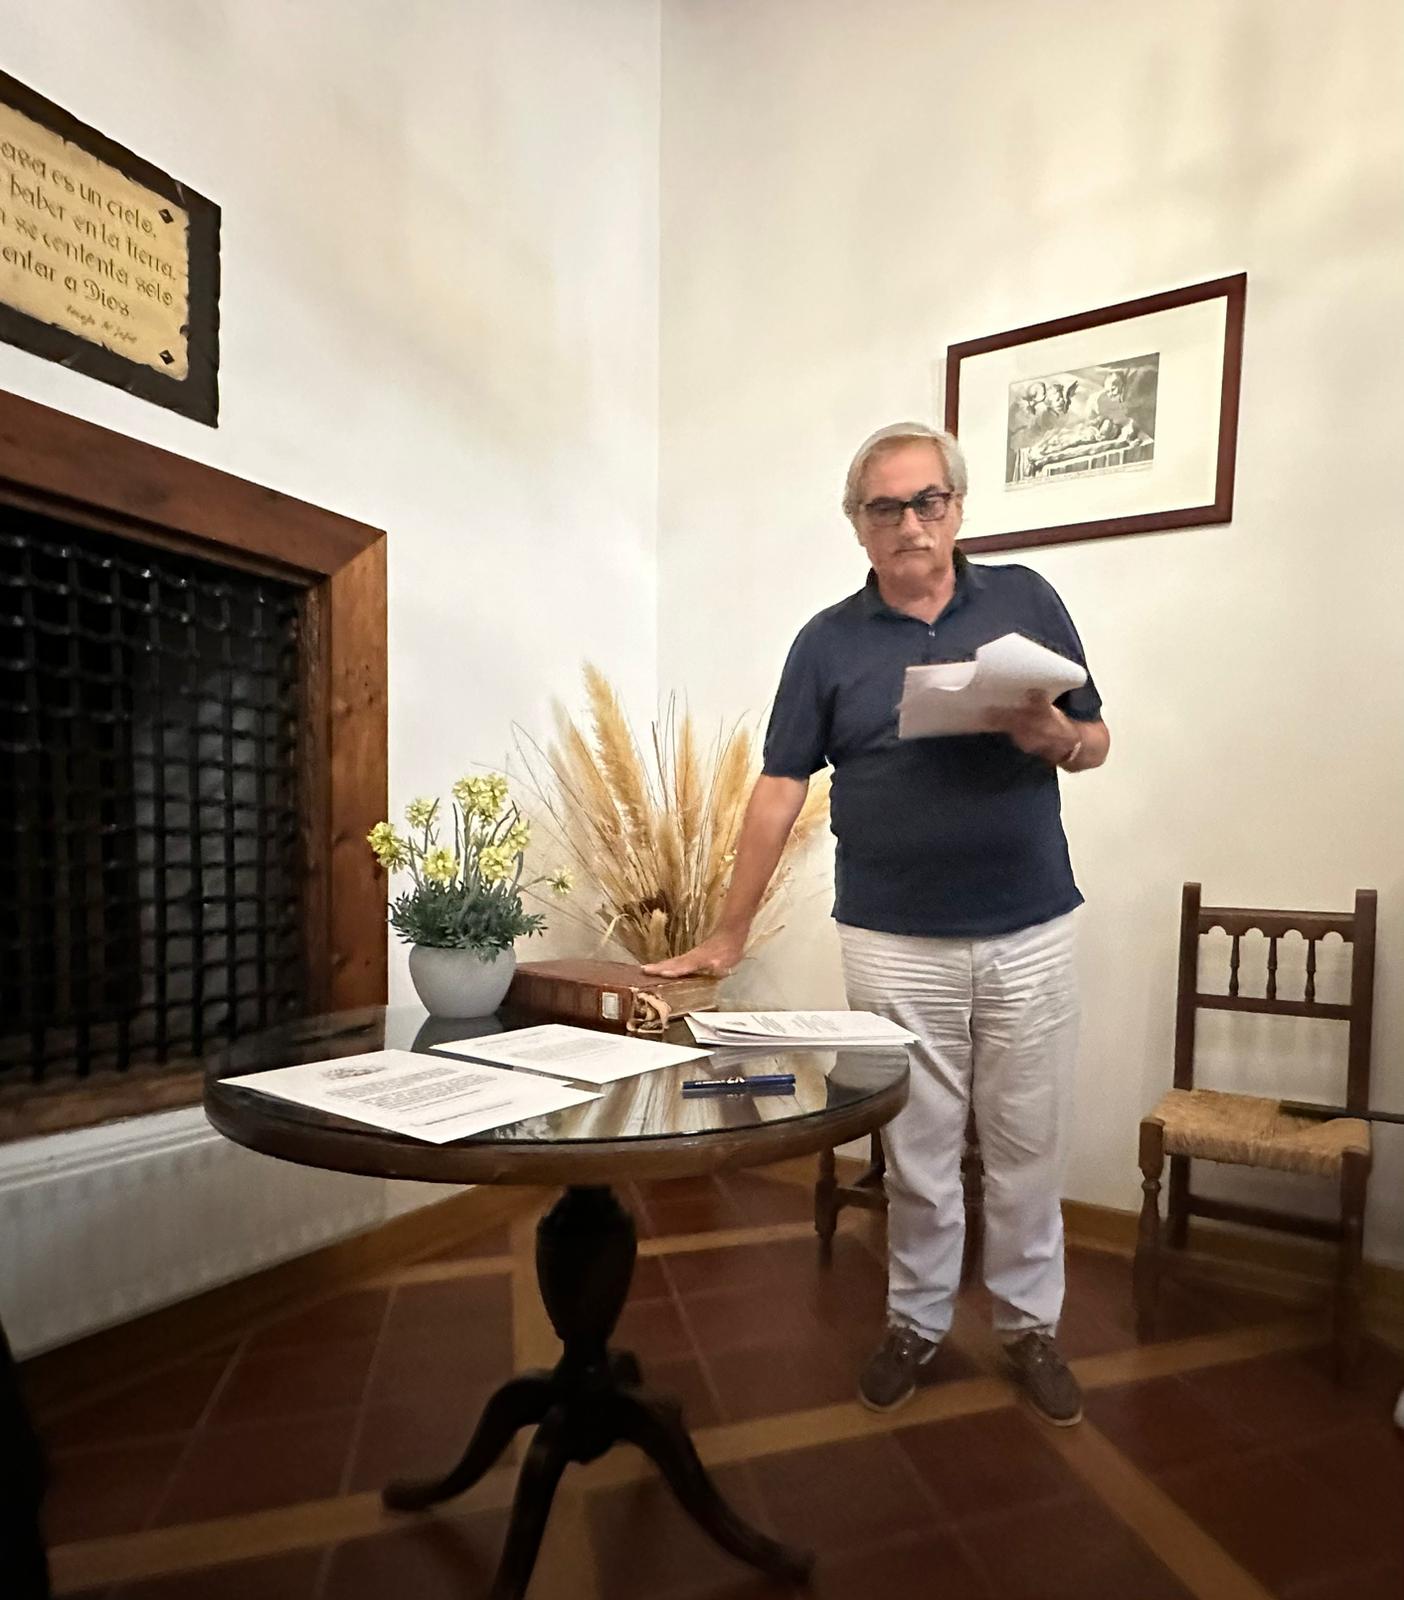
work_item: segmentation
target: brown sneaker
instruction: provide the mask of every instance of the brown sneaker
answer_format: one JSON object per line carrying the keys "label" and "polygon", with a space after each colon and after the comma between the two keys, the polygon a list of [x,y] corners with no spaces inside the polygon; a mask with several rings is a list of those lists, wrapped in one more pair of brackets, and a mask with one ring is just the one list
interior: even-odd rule
{"label": "brown sneaker", "polygon": [[870,1410],[882,1412],[890,1411],[904,1404],[914,1393],[917,1370],[933,1358],[939,1347],[939,1342],[928,1340],[911,1328],[897,1324],[889,1324],[881,1344],[865,1365],[858,1386],[859,1400]]}
{"label": "brown sneaker", "polygon": [[1004,1355],[1017,1385],[1032,1406],[1042,1417],[1058,1426],[1072,1426],[1082,1419],[1082,1394],[1079,1384],[1059,1353],[1051,1335],[1035,1328],[1004,1345]]}

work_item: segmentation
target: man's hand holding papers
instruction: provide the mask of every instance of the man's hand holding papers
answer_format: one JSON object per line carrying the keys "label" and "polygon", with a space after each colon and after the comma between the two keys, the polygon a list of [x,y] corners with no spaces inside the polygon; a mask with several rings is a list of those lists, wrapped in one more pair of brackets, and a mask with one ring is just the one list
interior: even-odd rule
{"label": "man's hand holding papers", "polygon": [[977,649],[974,661],[908,666],[899,709],[898,735],[902,739],[1002,730],[1001,715],[1026,704],[1032,694],[1050,700],[1087,682],[1087,669],[1018,633],[1008,633]]}

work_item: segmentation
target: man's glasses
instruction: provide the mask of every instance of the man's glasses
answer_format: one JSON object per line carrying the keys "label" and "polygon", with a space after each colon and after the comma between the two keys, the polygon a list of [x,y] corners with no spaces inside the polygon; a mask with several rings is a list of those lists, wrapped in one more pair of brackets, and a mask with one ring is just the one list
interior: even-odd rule
{"label": "man's glasses", "polygon": [[949,503],[955,496],[954,491],[928,489],[907,500],[883,497],[864,502],[860,509],[871,525],[880,528],[895,528],[900,524],[907,509],[911,509],[922,523],[937,523],[945,518]]}

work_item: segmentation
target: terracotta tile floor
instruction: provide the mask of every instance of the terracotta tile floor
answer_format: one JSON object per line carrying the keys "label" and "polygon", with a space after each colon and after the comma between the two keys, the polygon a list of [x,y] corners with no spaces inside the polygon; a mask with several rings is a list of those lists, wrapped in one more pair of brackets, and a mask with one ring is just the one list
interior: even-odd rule
{"label": "terracotta tile floor", "polygon": [[[1087,1419],[1079,1430],[1051,1430],[1018,1407],[999,1376],[983,1290],[964,1295],[955,1328],[909,1409],[877,1420],[852,1403],[855,1371],[883,1325],[880,1223],[848,1216],[827,1269],[817,1263],[809,1189],[794,1168],[628,1190],[643,1250],[618,1340],[637,1351],[654,1386],[676,1393],[726,1495],[759,1526],[818,1553],[808,1590],[763,1581],[714,1548],[631,1451],[566,1475],[531,1591],[534,1600],[749,1600],[806,1593],[824,1600],[941,1596],[941,1600],[1401,1599],[1404,1595],[1404,1447],[1388,1422],[1404,1359],[1378,1343],[1352,1388],[1334,1385],[1312,1320],[1265,1296],[1167,1283],[1158,1346],[1137,1353],[1127,1260],[1105,1252],[1070,1250],[1064,1345],[1087,1385]],[[245,1331],[238,1339],[75,1402],[42,1423],[54,1473],[47,1518],[59,1593],[108,1600],[458,1600],[487,1591],[505,1525],[511,1467],[433,1517],[394,1519],[380,1512],[374,1491],[390,1477],[441,1470],[456,1457],[487,1394],[520,1363],[524,1330],[513,1327],[514,1275],[531,1291],[524,1230],[502,1226]]]}

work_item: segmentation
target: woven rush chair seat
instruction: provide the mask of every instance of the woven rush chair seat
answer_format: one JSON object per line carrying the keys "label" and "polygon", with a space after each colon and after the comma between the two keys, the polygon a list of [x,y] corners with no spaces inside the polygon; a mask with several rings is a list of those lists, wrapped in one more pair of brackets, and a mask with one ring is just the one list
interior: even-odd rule
{"label": "woven rush chair seat", "polygon": [[[1375,890],[1357,889],[1351,912],[1204,906],[1199,883],[1182,886],[1173,1085],[1140,1124],[1138,1162],[1142,1177],[1142,1203],[1133,1275],[1138,1337],[1153,1339],[1163,1248],[1187,1250],[1191,1218],[1286,1232],[1336,1245],[1333,1338],[1337,1375],[1342,1378],[1357,1366],[1363,1346],[1363,1236],[1372,1153],[1369,1120],[1377,902]],[[1198,1013],[1204,1011],[1286,1019],[1332,1024],[1345,1029],[1345,1094],[1338,1104],[1351,1115],[1325,1119],[1285,1111],[1277,1098],[1199,1088],[1194,1081]],[[1231,1197],[1198,1193],[1191,1186],[1192,1167],[1198,1160],[1295,1174],[1329,1182],[1339,1199],[1335,1217],[1281,1210]],[[1349,1001],[1318,992],[1318,946],[1337,939],[1349,949]],[[1227,955],[1227,987],[1203,987],[1200,968],[1216,965],[1215,951],[1202,942],[1219,932],[1218,956]],[[1256,934],[1266,946],[1261,985],[1254,969],[1245,985],[1241,947]],[[1162,1227],[1160,1196],[1165,1164],[1170,1167],[1168,1217]],[[1304,948],[1302,965],[1280,959],[1283,947],[1299,940]]]}
{"label": "woven rush chair seat", "polygon": [[1331,1178],[1339,1177],[1347,1150],[1368,1156],[1372,1145],[1368,1123],[1351,1117],[1325,1121],[1284,1113],[1276,1099],[1194,1088],[1169,1090],[1149,1116],[1163,1125],[1166,1154]]}

